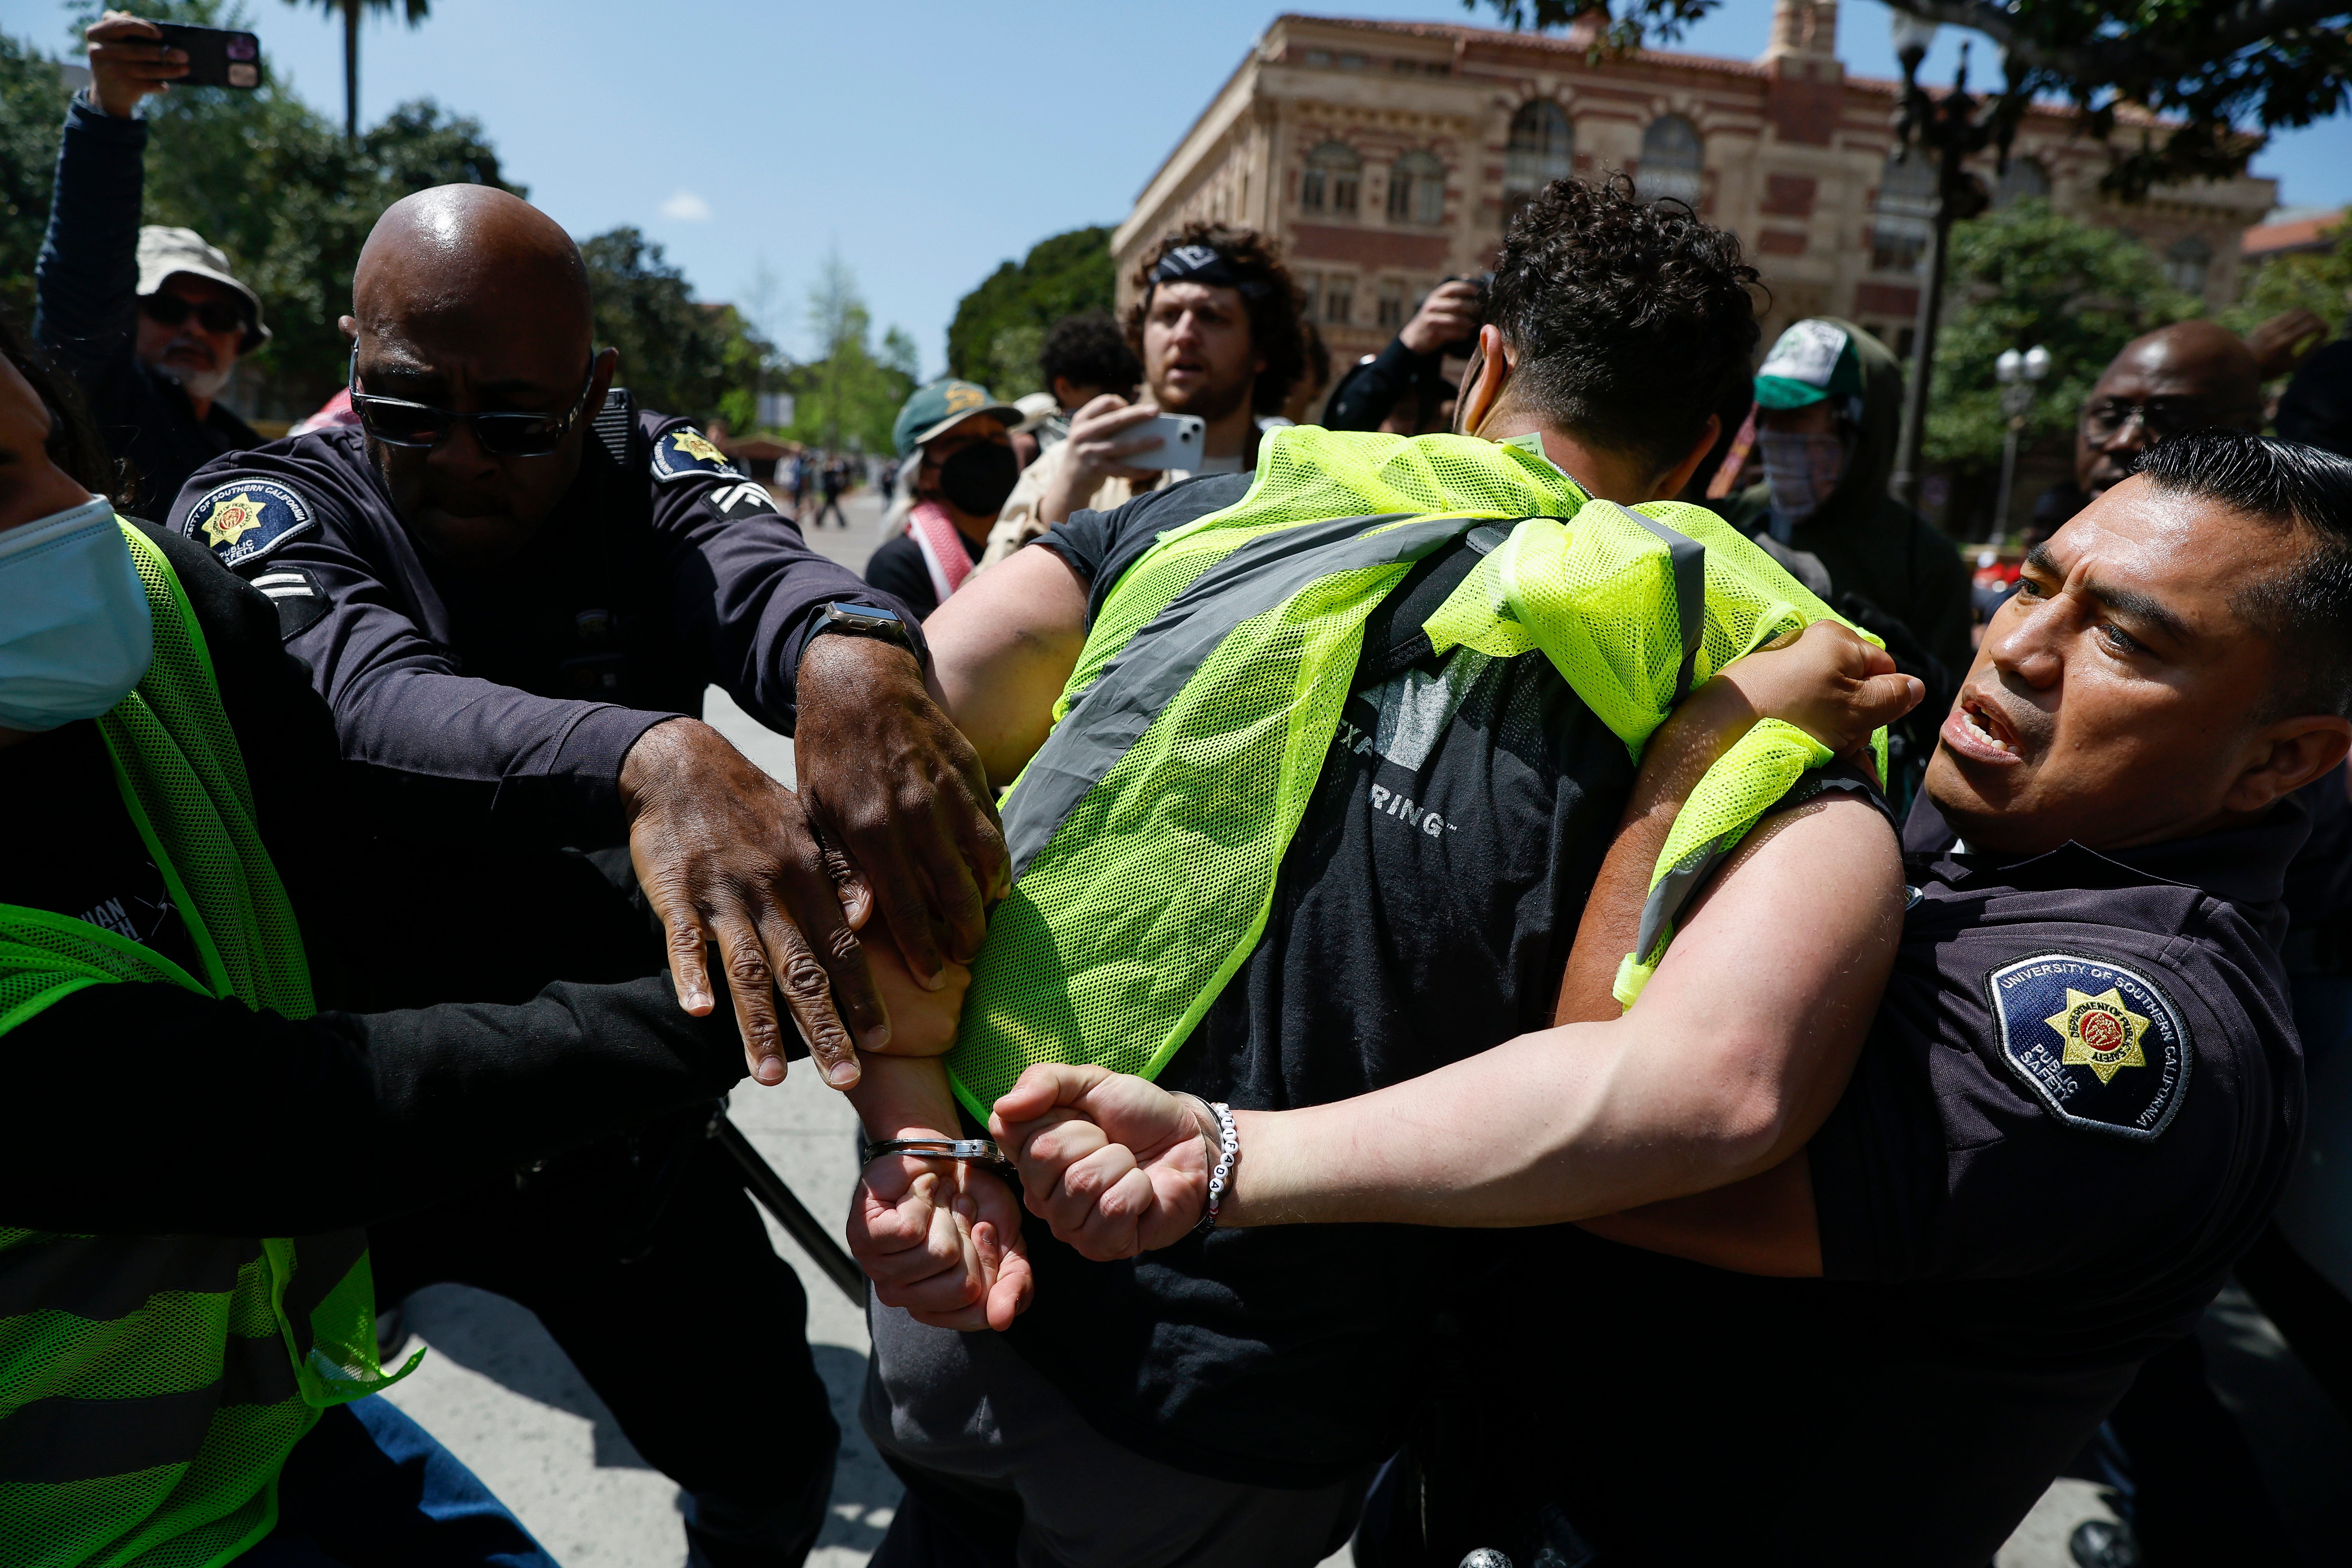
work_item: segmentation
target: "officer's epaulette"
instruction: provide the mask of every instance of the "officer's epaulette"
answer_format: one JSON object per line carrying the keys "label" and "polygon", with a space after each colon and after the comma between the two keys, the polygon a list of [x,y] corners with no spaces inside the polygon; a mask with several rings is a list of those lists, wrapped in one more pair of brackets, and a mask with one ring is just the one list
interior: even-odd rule
{"label": "officer's epaulette", "polygon": [[627,388],[613,387],[608,390],[604,405],[592,426],[593,432],[617,466],[627,468],[630,438],[635,420],[633,399]]}

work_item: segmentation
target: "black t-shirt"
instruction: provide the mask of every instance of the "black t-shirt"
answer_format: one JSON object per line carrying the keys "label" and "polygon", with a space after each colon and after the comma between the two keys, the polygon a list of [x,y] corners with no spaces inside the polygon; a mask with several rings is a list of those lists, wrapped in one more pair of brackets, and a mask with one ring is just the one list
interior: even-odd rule
{"label": "black t-shirt", "polygon": [[[902,532],[877,548],[868,559],[864,574],[866,584],[901,601],[920,618],[927,618],[941,603],[917,539],[909,532]],[[975,541],[958,529],[957,535],[971,560],[976,564],[985,552],[985,541]]]}
{"label": "black t-shirt", "polygon": [[[660,976],[658,941],[584,859],[378,846],[347,802],[332,721],[302,662],[285,652],[273,603],[178,533],[145,529],[173,567],[213,665],[223,708],[246,763],[259,834],[299,919],[319,1015],[299,1023],[164,983],[92,984],[0,1033],[0,1075],[15,1114],[0,1144],[0,1225],[104,1234],[304,1235],[345,1227],[448,1195],[527,1160],[718,1094],[741,1076],[741,1049],[723,1004],[707,1020],[687,1018]],[[0,861],[0,901],[87,920],[152,946],[202,983],[192,943],[121,799],[95,723],[80,721],[0,749],[0,803],[17,829]]]}
{"label": "black t-shirt", "polygon": [[74,724],[18,746],[31,753],[14,762],[39,767],[46,787],[42,833],[79,848],[71,858],[29,856],[10,874],[8,901],[28,908],[67,914],[149,949],[201,982],[204,974],[199,957],[163,876],[128,815],[102,740],[94,724]]}
{"label": "black t-shirt", "polygon": [[[1503,533],[1487,529],[1418,564],[1367,622],[1361,658],[1329,756],[1277,874],[1272,910],[1257,946],[1160,1076],[1162,1085],[1250,1109],[1285,1109],[1338,1101],[1418,1076],[1549,1022],[1573,931],[1633,777],[1628,752],[1539,653],[1502,660],[1463,648],[1438,658],[1419,626]],[[1034,1307],[1016,1322],[1010,1340],[1111,1437],[1180,1468],[1265,1485],[1322,1485],[1394,1449],[1415,1384],[1428,1317],[1456,1275],[1455,1254],[1480,1249],[1485,1234],[1388,1225],[1217,1231],[1123,1263],[1087,1263],[1033,1220],[1027,1237],[1039,1279]],[[1089,615],[1160,532],[1233,502],[1248,486],[1247,475],[1208,477],[1141,497],[1108,514],[1079,511],[1043,540],[1091,583]]]}
{"label": "black t-shirt", "polygon": [[1887,990],[1847,1091],[1808,1150],[1826,1279],[1781,1281],[1726,1273],[1560,1231],[1528,1233],[1525,1284],[1472,1332],[1473,1376],[1499,1434],[1558,1433],[1507,1467],[1528,1492],[1556,1500],[1611,1563],[1898,1563],[1979,1568],[2128,1385],[2138,1363],[2187,1331],[2266,1219],[2288,1170],[2303,1119],[2303,1071],[2274,943],[2284,922],[2281,879],[2306,826],[2294,801],[2245,828],[2102,857],[2075,846],[2011,865],[1953,851],[1950,831],[1923,798],[1906,826],[1906,877],[1917,888]]}

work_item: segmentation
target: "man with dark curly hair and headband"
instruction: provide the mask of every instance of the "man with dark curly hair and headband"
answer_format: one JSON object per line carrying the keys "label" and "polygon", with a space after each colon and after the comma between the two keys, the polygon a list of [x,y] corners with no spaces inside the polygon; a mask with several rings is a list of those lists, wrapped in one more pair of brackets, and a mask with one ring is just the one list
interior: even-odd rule
{"label": "man with dark curly hair and headband", "polygon": [[[1104,512],[1138,495],[1199,475],[1246,473],[1255,466],[1260,416],[1278,415],[1307,362],[1297,289],[1270,240],[1253,230],[1196,221],[1171,230],[1146,256],[1130,279],[1137,296],[1124,321],[1127,342],[1142,362],[1146,396],[1133,403],[1115,390],[1095,397],[1073,412],[1067,436],[1024,472],[992,535],[992,562],[1084,507]],[[1159,441],[1135,428],[1162,414],[1196,416],[1205,422],[1202,456],[1189,470],[1134,467],[1126,460]]]}
{"label": "man with dark curly hair and headband", "polygon": [[[995,915],[955,1053],[941,1063],[871,1059],[856,1101],[875,1148],[852,1210],[851,1244],[878,1287],[865,1424],[909,1490],[877,1563],[963,1560],[1092,1568],[1118,1564],[1308,1567],[1347,1539],[1374,1467],[1395,1450],[1450,1293],[1497,1251],[1486,1234],[1381,1226],[1227,1230],[1106,1263],[1029,1221],[980,1145],[907,1142],[968,1139],[1011,1079],[988,1041],[1061,1035],[1082,1011],[1115,1040],[1166,1042],[1147,1068],[1161,1087],[1252,1110],[1328,1106],[1425,1075],[1550,1023],[1578,921],[1635,780],[1628,746],[1545,650],[1469,628],[1531,541],[1621,530],[1655,567],[1692,527],[1773,582],[1782,603],[1811,602],[1746,542],[1695,508],[1665,508],[1716,440],[1718,407],[1757,343],[1751,270],[1734,238],[1675,204],[1642,204],[1623,181],[1556,184],[1527,205],[1506,238],[1454,433],[1420,437],[1277,428],[1259,448],[1257,472],[1214,475],[1071,516],[963,589],[928,622],[944,703],[997,784],[1023,774],[1006,820],[1024,822],[1117,748],[1101,715],[1138,729],[1201,698],[1218,711],[1175,742],[1184,780],[1142,789],[1132,815],[1073,808]],[[1201,658],[1216,627],[1301,626],[1374,574],[1386,590],[1308,680],[1269,658]],[[1147,365],[1160,379],[1160,310],[1247,302],[1237,262],[1179,235],[1141,301]],[[1110,891],[1068,925],[1047,906],[1069,842],[1092,838],[1171,858],[1149,890]],[[1675,1128],[1646,1142],[1706,1169],[1722,1073],[1684,1074]],[[1853,833],[1865,802],[1843,794],[1782,837],[1826,929],[1844,919],[1802,847],[1815,831]],[[1277,769],[1255,751],[1244,706],[1269,690],[1277,731],[1294,690],[1322,715]],[[1202,956],[1199,931],[1245,903],[1260,921],[1213,944],[1231,961],[1163,1017],[1161,979]],[[1245,827],[1278,797],[1298,814],[1251,891],[1234,872],[1265,840]],[[1167,701],[1105,698],[1160,668],[1197,669]],[[1240,526],[1250,539],[1205,569],[1169,552]],[[1699,622],[1665,614],[1666,687]],[[1163,808],[1207,779],[1202,823],[1171,826]],[[1252,353],[1258,385],[1278,397],[1294,369]],[[1025,951],[1040,984],[1026,1001],[1002,997]],[[1559,618],[1597,627],[1581,603]]]}

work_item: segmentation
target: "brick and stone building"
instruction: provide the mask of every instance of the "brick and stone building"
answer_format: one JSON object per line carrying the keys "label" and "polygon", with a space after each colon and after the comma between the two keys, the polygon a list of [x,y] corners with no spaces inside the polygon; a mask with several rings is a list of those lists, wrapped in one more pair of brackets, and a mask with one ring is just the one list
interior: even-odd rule
{"label": "brick and stone building", "polygon": [[[1753,62],[1659,50],[1588,63],[1583,35],[1539,36],[1462,26],[1282,16],[1266,29],[1148,184],[1112,241],[1124,303],[1139,253],[1175,222],[1201,216],[1247,224],[1277,236],[1306,286],[1337,365],[1379,348],[1427,289],[1445,276],[1486,270],[1514,204],[1551,178],[1624,170],[1644,194],[1681,196],[1738,236],[1772,291],[1765,341],[1789,321],[1816,313],[1849,316],[1907,354],[1931,189],[1922,161],[1892,162],[1896,80],[1848,74],[1836,53],[1836,0],[1777,0],[1770,47]],[[2034,110],[2021,127],[2007,174],[1996,179],[1990,153],[1981,171],[2001,202],[2038,194],[2080,221],[2127,228],[2159,252],[2177,283],[2219,308],[2237,298],[2241,234],[2274,205],[2274,182],[2251,177],[2161,189],[2143,204],[2123,206],[2096,193],[2107,155],[2059,110]]]}

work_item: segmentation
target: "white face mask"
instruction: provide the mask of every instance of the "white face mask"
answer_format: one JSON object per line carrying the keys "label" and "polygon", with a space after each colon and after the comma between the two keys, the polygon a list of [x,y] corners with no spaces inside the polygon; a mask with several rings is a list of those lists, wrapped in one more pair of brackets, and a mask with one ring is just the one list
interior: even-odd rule
{"label": "white face mask", "polygon": [[39,732],[107,712],[142,679],[152,658],[152,629],[149,602],[110,501],[94,495],[86,504],[0,533],[0,728]]}

